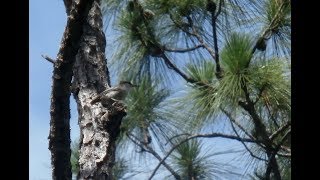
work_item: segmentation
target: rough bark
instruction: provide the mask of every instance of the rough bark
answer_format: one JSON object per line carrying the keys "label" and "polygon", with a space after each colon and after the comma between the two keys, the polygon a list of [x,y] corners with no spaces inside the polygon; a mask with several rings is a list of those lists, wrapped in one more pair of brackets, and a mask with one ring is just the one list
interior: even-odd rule
{"label": "rough bark", "polygon": [[83,25],[82,19],[86,18],[87,10],[92,4],[93,0],[80,0],[71,7],[70,15],[68,17],[67,23],[58,55],[57,59],[54,63],[54,67],[52,79],[53,83],[52,86],[51,103],[50,112],[51,118],[50,122],[49,145],[49,149],[51,152],[52,179],[57,180],[67,180],[72,178],[70,159],[71,152],[70,147],[70,127],[69,123],[70,117],[70,109],[69,105],[70,93],[70,85],[72,77],[72,68],[76,53],[79,47],[79,40],[82,34],[81,28]]}
{"label": "rough bark", "polygon": [[78,108],[80,132],[80,151],[79,160],[80,170],[78,175],[78,179],[83,179],[106,180],[112,179],[112,175],[111,170],[114,164],[115,154],[115,142],[120,130],[121,120],[126,114],[124,108],[119,105],[118,108],[114,105],[107,106],[112,108],[103,107],[100,102],[93,104],[90,103],[92,99],[107,88],[109,88],[109,77],[108,70],[106,66],[105,53],[106,42],[102,24],[102,17],[99,0],[95,0],[84,23],[83,30],[83,35],[81,39],[80,46],[73,69],[74,77],[72,85],[72,89]]}

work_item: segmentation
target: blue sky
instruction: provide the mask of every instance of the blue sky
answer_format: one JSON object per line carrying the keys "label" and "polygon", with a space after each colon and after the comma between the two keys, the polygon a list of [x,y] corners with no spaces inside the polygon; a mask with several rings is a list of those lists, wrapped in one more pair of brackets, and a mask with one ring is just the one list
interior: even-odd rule
{"label": "blue sky", "polygon": [[[48,141],[50,114],[49,115],[50,104],[51,86],[52,82],[51,77],[53,68],[52,64],[42,58],[41,54],[47,55],[52,58],[55,58],[57,54],[67,18],[64,8],[63,0],[30,0],[29,3],[29,67],[29,88],[29,147],[29,180],[47,180],[51,179],[51,173],[50,152],[48,149]],[[71,125],[71,133],[72,139],[76,138],[79,134],[77,124],[75,106],[75,104],[72,100]]]}
{"label": "blue sky", "polygon": [[[29,9],[30,14],[29,15],[29,53],[30,55],[29,60],[30,64],[29,67],[30,71],[29,78],[30,85],[29,104],[29,157],[29,180],[51,180],[51,173],[50,152],[48,149],[48,140],[50,115],[49,111],[50,107],[50,100],[52,79],[51,78],[53,68],[52,64],[42,58],[41,55],[47,55],[52,58],[55,58],[59,49],[61,39],[65,26],[67,17],[66,16],[64,5],[62,0],[30,0]],[[77,115],[75,103],[71,97],[71,136],[72,140],[78,137],[79,133],[77,122]],[[231,147],[237,144],[223,141],[217,149],[223,149],[227,146]],[[223,160],[234,158],[230,156],[224,156]],[[140,178],[145,179],[146,175],[141,175]]]}

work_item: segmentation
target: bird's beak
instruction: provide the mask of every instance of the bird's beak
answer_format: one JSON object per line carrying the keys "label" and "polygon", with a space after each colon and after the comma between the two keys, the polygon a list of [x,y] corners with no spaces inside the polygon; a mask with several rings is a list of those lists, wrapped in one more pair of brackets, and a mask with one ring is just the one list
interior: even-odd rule
{"label": "bird's beak", "polygon": [[139,87],[139,85],[132,85],[132,87]]}

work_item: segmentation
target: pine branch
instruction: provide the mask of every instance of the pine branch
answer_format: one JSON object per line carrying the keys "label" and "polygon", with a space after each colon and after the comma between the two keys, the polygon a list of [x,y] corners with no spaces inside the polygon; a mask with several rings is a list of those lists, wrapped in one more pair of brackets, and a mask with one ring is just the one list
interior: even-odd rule
{"label": "pine branch", "polygon": [[[251,156],[255,158],[263,161],[267,161],[268,160],[259,157],[253,154],[253,153],[242,140],[241,142],[244,146],[247,151],[248,151]],[[236,130],[231,120],[230,123],[233,130],[238,137],[240,137],[240,136]]]}
{"label": "pine branch", "polygon": [[225,110],[222,108],[220,108],[222,112],[226,114],[228,117],[231,122],[232,120],[232,123],[237,125],[237,127],[243,131],[248,137],[255,140],[255,136],[254,138],[250,133],[245,130],[245,128],[240,125],[236,120],[236,119],[233,118],[230,113]]}
{"label": "pine branch", "polygon": [[214,60],[215,58],[214,50],[211,48],[210,48],[208,44],[206,44],[202,38],[197,32],[194,26],[193,25],[192,21],[190,17],[187,17],[189,22],[188,27],[189,25],[192,29],[192,32],[191,32],[187,30],[183,27],[177,22],[174,19],[171,13],[169,14],[172,21],[177,27],[187,34],[192,36],[196,37],[196,38],[199,42],[209,53]]}
{"label": "pine branch", "polygon": [[273,154],[274,154],[274,150],[272,141],[270,140],[265,126],[262,120],[258,114],[257,113],[253,102],[250,98],[249,93],[247,87],[245,83],[243,83],[242,88],[244,92],[246,101],[245,102],[239,101],[239,105],[245,110],[248,112],[252,119],[255,127],[255,130],[257,138],[262,141],[262,142],[265,146],[265,149],[268,156],[268,167],[266,171],[266,179],[269,180],[271,171],[273,170],[275,177],[276,180],[281,180],[281,177],[278,164]]}
{"label": "pine branch", "polygon": [[169,52],[182,53],[189,52],[195,50],[199,48],[203,48],[204,47],[203,44],[202,44],[195,46],[195,47],[183,49],[172,49],[165,47],[164,50]]}
{"label": "pine branch", "polygon": [[276,137],[281,133],[286,130],[290,125],[291,127],[291,123],[289,120],[286,124],[281,127],[275,132],[271,135],[270,135],[269,139],[271,139],[273,141],[275,137]]}
{"label": "pine branch", "polygon": [[221,13],[222,8],[222,4],[224,4],[224,0],[219,0],[219,5],[218,10],[216,14],[213,14],[216,19]]}
{"label": "pine branch", "polygon": [[[216,22],[217,18],[221,12],[222,4],[221,0],[219,1],[219,5],[218,12],[217,11],[216,16],[214,10],[211,11],[212,19],[211,18],[212,24],[212,29],[214,45],[215,58],[216,66],[216,75],[218,79],[222,78],[222,71],[219,60],[219,51],[218,47],[217,32]],[[214,3],[213,1],[212,3]]]}
{"label": "pine branch", "polygon": [[230,139],[240,141],[254,143],[256,143],[257,142],[251,139],[244,138],[240,138],[236,136],[223,134],[219,133],[212,133],[210,134],[198,134],[192,135],[181,141],[177,144],[172,147],[168,152],[165,157],[161,160],[154,170],[150,177],[147,179],[151,180],[162,163],[163,162],[165,161],[174,150],[182,144],[188,141],[189,140],[196,138],[213,138],[217,137]]}
{"label": "pine branch", "polygon": [[267,84],[265,84],[260,88],[259,93],[254,102],[255,105],[258,101],[259,101],[263,94],[263,93],[267,86]]}
{"label": "pine branch", "polygon": [[[261,40],[267,40],[269,39],[271,35],[270,34],[278,25],[277,26],[277,21],[279,18],[281,12],[287,3],[286,1],[281,1],[282,3],[277,11],[275,15],[271,21],[268,27],[268,28],[265,29],[255,44],[251,52],[251,55],[252,57],[259,45]],[[252,58],[250,58],[246,66],[248,68],[251,61]]]}
{"label": "pine branch", "polygon": [[[233,124],[233,121],[234,120],[235,122],[235,120],[233,118],[230,113],[222,109],[223,111],[228,117],[230,121],[231,126],[233,130],[237,136],[238,137],[240,138],[240,136],[235,128]],[[242,140],[241,142],[244,146],[247,151],[248,151],[251,156],[255,158],[263,161],[267,161],[268,160],[259,157],[253,154],[253,153]],[[233,119],[233,120],[230,120],[232,119]]]}
{"label": "pine branch", "polygon": [[185,74],[173,64],[167,56],[163,53],[162,55],[161,53],[161,56],[165,63],[168,67],[168,68],[173,70],[177,73],[184,79],[188,82],[191,83],[195,83],[197,82],[193,79],[189,77]]}
{"label": "pine branch", "polygon": [[209,53],[214,60],[216,59],[216,56],[214,50],[210,47],[209,46],[209,45],[205,43],[203,39],[199,34],[196,29],[191,18],[191,17],[188,16],[187,19],[190,26],[192,30],[192,33],[189,33],[192,35],[197,38],[197,39],[204,47]]}
{"label": "pine branch", "polygon": [[280,157],[291,158],[291,153],[287,153],[283,154],[285,153],[279,153],[278,151],[277,155],[282,156]]}
{"label": "pine branch", "polygon": [[285,151],[291,154],[291,149],[289,147],[281,145],[281,147],[280,145],[281,150]]}
{"label": "pine branch", "polygon": [[55,62],[57,61],[51,58],[46,55],[41,55],[44,59],[52,63],[53,64],[57,63]]}
{"label": "pine branch", "polygon": [[278,129],[279,127],[279,126],[275,118],[274,117],[274,113],[271,112],[271,109],[269,104],[268,101],[264,100],[264,103],[266,107],[270,117],[273,122],[277,127]]}
{"label": "pine branch", "polygon": [[169,139],[165,144],[166,145],[170,142],[171,144],[172,142],[171,143],[172,139],[182,136],[189,136],[192,134],[188,133],[181,133],[183,134],[179,134],[174,136],[170,138]]}
{"label": "pine branch", "polygon": [[[291,129],[290,128],[282,138],[277,146],[269,156],[269,160],[267,164],[266,177],[267,180],[269,180],[270,179],[271,169],[277,170],[275,171],[279,171],[279,167],[278,169],[274,169],[275,168],[276,168],[278,167],[274,167],[274,163],[276,163],[276,159],[275,156],[278,152],[281,147],[282,143],[285,141],[287,136],[291,133]],[[276,178],[277,180],[281,180],[281,178],[280,174],[275,173]]]}
{"label": "pine branch", "polygon": [[[131,134],[127,133],[126,133],[128,138],[134,143],[147,152],[151,154],[161,162],[162,159],[159,154],[154,151],[153,148],[152,148],[145,143],[139,140],[138,139],[137,137],[130,133]],[[166,167],[169,172],[178,180],[182,179],[181,178],[167,163],[163,161],[161,164]]]}

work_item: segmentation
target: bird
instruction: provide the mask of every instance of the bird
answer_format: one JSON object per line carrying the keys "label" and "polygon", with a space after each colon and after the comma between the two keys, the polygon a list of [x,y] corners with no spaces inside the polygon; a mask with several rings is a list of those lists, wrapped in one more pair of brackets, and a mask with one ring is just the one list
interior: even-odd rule
{"label": "bird", "polygon": [[107,106],[110,105],[110,100],[117,102],[121,101],[120,102],[124,100],[131,89],[135,87],[138,87],[138,85],[135,85],[128,81],[120,81],[118,85],[114,87],[109,88],[104,91],[94,98],[92,100],[90,103],[92,105],[98,102],[101,102],[103,106]]}

